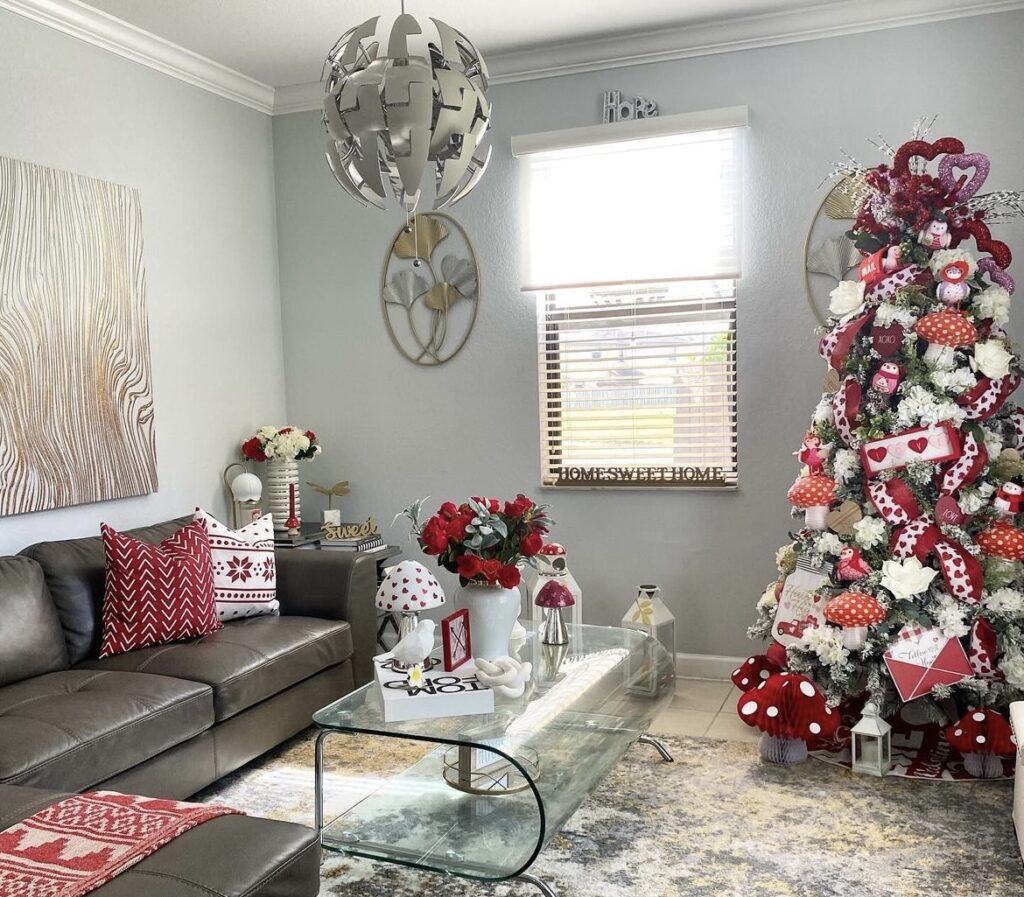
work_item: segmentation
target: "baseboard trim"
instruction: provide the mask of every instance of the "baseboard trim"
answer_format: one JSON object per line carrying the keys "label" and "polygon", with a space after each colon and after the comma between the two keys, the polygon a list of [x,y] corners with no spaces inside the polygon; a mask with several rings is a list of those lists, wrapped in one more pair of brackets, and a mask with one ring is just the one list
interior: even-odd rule
{"label": "baseboard trim", "polygon": [[745,658],[728,656],[703,654],[676,653],[676,672],[678,677],[717,680],[729,680],[732,674],[742,663]]}

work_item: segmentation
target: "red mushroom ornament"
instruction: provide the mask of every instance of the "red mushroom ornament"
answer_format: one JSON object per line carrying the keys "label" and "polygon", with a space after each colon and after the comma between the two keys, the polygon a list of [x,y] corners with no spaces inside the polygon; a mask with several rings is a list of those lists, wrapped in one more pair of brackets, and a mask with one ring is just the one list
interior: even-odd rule
{"label": "red mushroom ornament", "polygon": [[846,591],[834,598],[825,606],[824,613],[826,620],[842,627],[843,633],[842,638],[844,646],[850,649],[862,648],[866,642],[867,628],[886,619],[887,613],[873,596],[862,592]]}
{"label": "red mushroom ornament", "polygon": [[808,528],[818,531],[825,530],[827,512],[833,500],[836,485],[834,480],[825,475],[807,475],[798,478],[788,491],[787,498],[791,504],[805,511],[805,522]]}
{"label": "red mushroom ornament", "polygon": [[808,754],[807,742],[832,736],[840,723],[840,715],[826,704],[824,696],[812,680],[802,674],[782,672],[773,675],[740,697],[737,703],[738,715],[747,725],[760,729],[763,733],[759,745],[762,758],[774,763],[798,763],[806,759]]}
{"label": "red mushroom ornament", "polygon": [[1016,750],[1015,740],[1010,725],[1004,717],[995,711],[971,708],[957,723],[947,727],[945,734],[950,745],[964,756],[965,770],[977,778],[995,778],[1003,775],[1002,757],[1013,756]]}

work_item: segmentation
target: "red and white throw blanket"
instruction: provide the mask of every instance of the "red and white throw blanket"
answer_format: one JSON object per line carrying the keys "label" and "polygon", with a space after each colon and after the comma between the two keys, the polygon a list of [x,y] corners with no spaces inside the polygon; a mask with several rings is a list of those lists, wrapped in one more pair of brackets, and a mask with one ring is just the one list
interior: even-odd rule
{"label": "red and white throw blanket", "polygon": [[62,800],[0,832],[0,897],[80,897],[101,886],[191,828],[217,817],[240,812],[226,807],[178,802],[101,791],[82,794]]}

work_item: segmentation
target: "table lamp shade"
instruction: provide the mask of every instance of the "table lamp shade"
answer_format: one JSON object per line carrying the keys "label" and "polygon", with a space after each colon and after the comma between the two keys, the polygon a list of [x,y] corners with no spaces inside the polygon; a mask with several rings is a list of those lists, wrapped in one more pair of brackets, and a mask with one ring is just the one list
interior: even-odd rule
{"label": "table lamp shade", "polygon": [[376,607],[381,610],[398,613],[416,613],[445,604],[445,596],[441,585],[429,570],[417,561],[407,560],[401,562],[390,569],[378,588],[376,596]]}
{"label": "table lamp shade", "polygon": [[246,472],[238,475],[230,482],[230,490],[235,501],[242,502],[258,502],[262,493],[262,484],[259,478],[254,474]]}

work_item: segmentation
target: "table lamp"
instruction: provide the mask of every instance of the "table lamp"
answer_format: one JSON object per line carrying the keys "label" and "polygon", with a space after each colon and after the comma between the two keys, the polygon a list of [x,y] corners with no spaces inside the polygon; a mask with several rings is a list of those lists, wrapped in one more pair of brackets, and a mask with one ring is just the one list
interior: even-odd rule
{"label": "table lamp", "polygon": [[[405,560],[390,568],[381,583],[376,594],[375,604],[378,609],[387,613],[399,614],[398,640],[402,640],[418,626],[420,611],[442,606],[445,602],[445,595],[439,582],[425,566],[414,560]],[[407,668],[396,660],[395,669]]]}
{"label": "table lamp", "polygon": [[[263,515],[259,503],[262,493],[262,483],[256,475],[249,472],[244,464],[237,462],[230,465],[224,470],[223,479],[227,490],[231,517],[232,529],[238,529]],[[241,473],[231,476],[235,468],[241,469]]]}

